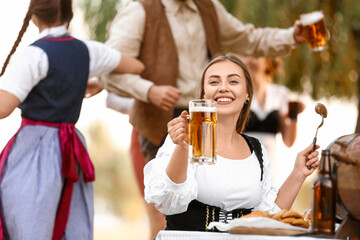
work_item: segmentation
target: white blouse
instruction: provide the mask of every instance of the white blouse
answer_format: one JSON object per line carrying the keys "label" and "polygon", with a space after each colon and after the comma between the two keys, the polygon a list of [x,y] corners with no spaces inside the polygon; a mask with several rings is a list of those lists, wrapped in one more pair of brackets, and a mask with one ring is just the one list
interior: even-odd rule
{"label": "white blouse", "polygon": [[257,116],[260,120],[264,120],[271,112],[277,110],[279,111],[281,115],[287,114],[288,112],[288,107],[289,97],[291,93],[289,89],[284,86],[276,84],[270,83],[269,82],[266,88],[265,102],[264,107],[261,107],[254,94],[253,100],[251,105],[251,109]]}
{"label": "white blouse", "polygon": [[176,145],[172,141],[168,135],[164,144],[159,150],[155,159],[146,164],[144,169],[145,199],[148,203],[155,203],[156,208],[165,215],[169,215],[181,213],[186,211],[189,203],[195,199],[203,203],[221,208],[227,211],[242,208],[252,208],[255,210],[268,211],[272,214],[279,211],[281,209],[274,203],[277,196],[277,188],[273,185],[270,170],[270,163],[265,149],[262,145],[264,165],[263,181],[260,181],[261,171],[259,162],[254,151],[249,157],[239,160],[235,160],[227,159],[217,155],[217,163],[213,165],[197,165],[189,164],[188,168],[186,181],[180,184],[173,183],[166,173],[166,168]]}
{"label": "white blouse", "polygon": [[[23,49],[19,49],[11,58],[5,73],[1,78],[0,85],[0,90],[4,90],[13,94],[21,101],[25,100],[25,99],[34,86],[38,84],[43,79],[46,77],[48,71],[49,63],[46,53],[40,48],[36,46],[28,46]],[[82,40],[89,50],[90,61],[89,66],[89,78],[104,75],[109,73],[119,64],[121,57],[121,53],[118,51],[109,47],[102,43],[88,40]],[[49,28],[42,31],[39,36],[38,39],[48,36],[54,37],[61,36],[68,33],[66,26],[61,26]]]}

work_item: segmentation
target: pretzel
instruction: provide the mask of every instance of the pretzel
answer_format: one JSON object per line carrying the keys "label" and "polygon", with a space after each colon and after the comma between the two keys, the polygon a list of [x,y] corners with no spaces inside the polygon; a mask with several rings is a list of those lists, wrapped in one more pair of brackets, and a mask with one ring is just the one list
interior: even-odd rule
{"label": "pretzel", "polygon": [[241,217],[242,218],[258,217],[266,217],[270,218],[272,217],[268,212],[264,211],[261,211],[258,210],[254,211],[248,214]]}
{"label": "pretzel", "polygon": [[298,218],[293,217],[290,217],[286,218],[279,220],[284,223],[291,224],[293,223],[291,222],[293,222]]}
{"label": "pretzel", "polygon": [[305,228],[308,228],[309,226],[309,222],[308,220],[304,220],[304,216],[292,210],[288,210],[284,209],[280,211],[272,216],[273,219],[280,221],[284,223]]}
{"label": "pretzel", "polygon": [[300,214],[294,211],[291,210],[286,212],[280,217],[285,218],[292,218],[290,217],[298,218],[303,218],[301,219],[305,218]]}
{"label": "pretzel", "polygon": [[293,225],[298,226],[305,228],[309,228],[309,222],[308,222],[301,218],[297,218],[299,219],[295,219],[295,220],[289,224]]}
{"label": "pretzel", "polygon": [[285,213],[288,211],[284,209],[280,211],[272,216],[272,218],[276,220],[280,220],[284,214]]}

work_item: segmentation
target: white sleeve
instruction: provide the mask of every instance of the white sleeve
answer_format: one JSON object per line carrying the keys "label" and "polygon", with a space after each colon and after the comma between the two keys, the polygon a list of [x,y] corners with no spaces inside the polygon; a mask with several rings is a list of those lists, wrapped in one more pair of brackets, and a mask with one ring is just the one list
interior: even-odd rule
{"label": "white sleeve", "polygon": [[267,211],[271,214],[277,213],[277,212],[281,210],[277,205],[275,201],[277,197],[278,190],[273,183],[273,181],[271,171],[270,161],[266,150],[264,146],[262,145],[263,158],[264,164],[264,177],[262,183],[262,201],[258,206],[254,208],[254,210]]}
{"label": "white sleeve", "polygon": [[28,46],[23,49],[16,52],[11,58],[4,75],[0,78],[0,89],[8,92],[16,96],[22,103],[25,99],[33,88],[38,84],[40,80],[46,77],[48,70],[49,65],[48,58],[46,54],[41,48],[34,46]]}
{"label": "white sleeve", "polygon": [[118,51],[100,42],[88,40],[83,40],[83,42],[87,45],[89,52],[90,62],[89,71],[89,78],[93,77],[100,76],[107,74],[113,71],[118,64],[120,63],[121,57],[121,53]]}
{"label": "white sleeve", "polygon": [[156,158],[147,163],[144,169],[145,199],[149,203],[155,203],[155,207],[161,212],[166,215],[171,215],[181,213],[186,211],[189,203],[197,197],[198,189],[197,182],[195,178],[196,166],[189,164],[186,181],[180,184],[176,184],[170,179],[166,173],[166,169],[172,153],[174,151],[175,145],[168,135],[164,144],[158,151]]}

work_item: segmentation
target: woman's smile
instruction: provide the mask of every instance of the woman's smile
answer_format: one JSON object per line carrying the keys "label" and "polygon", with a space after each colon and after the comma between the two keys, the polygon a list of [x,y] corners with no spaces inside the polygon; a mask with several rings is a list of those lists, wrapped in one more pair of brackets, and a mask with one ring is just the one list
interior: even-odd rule
{"label": "woman's smile", "polygon": [[216,97],[215,100],[217,103],[218,104],[222,105],[231,103],[234,99],[230,97],[224,97],[220,96],[222,97]]}

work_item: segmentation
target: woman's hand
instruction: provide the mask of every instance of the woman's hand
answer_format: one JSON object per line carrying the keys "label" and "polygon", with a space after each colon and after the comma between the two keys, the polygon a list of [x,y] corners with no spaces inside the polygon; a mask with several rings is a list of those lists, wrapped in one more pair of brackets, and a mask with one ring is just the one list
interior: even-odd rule
{"label": "woman's hand", "polygon": [[180,116],[172,120],[167,124],[169,136],[170,136],[174,144],[181,145],[185,141],[187,144],[189,140],[188,127],[188,122],[187,117],[188,113],[187,111],[183,111]]}
{"label": "woman's hand", "polygon": [[[313,143],[306,148],[302,151],[297,154],[296,162],[295,163],[294,170],[300,173],[305,177],[306,177],[312,174],[317,168],[319,164],[318,158],[319,154],[319,152],[315,150],[315,151],[311,153],[313,145]],[[316,145],[316,149],[318,149],[320,145]],[[309,168],[308,170],[307,166],[311,166],[310,170]]]}
{"label": "woman's hand", "polygon": [[[278,206],[282,209],[290,209],[292,206],[301,187],[307,176],[311,175],[317,168],[319,163],[318,162],[318,158],[319,152],[315,151],[311,154],[313,143],[306,148],[302,151],[297,154],[295,165],[293,170],[291,173],[279,189],[277,197],[275,201]],[[307,168],[308,165],[312,165],[310,169]],[[316,149],[320,148],[317,144]]]}
{"label": "woman's hand", "polygon": [[104,89],[98,84],[98,80],[96,78],[93,78],[89,79],[87,84],[87,88],[85,92],[85,98],[89,98],[101,92]]}
{"label": "woman's hand", "polygon": [[0,90],[0,119],[2,119],[8,117],[15,109],[21,102],[15,95],[9,92],[2,90]]}

